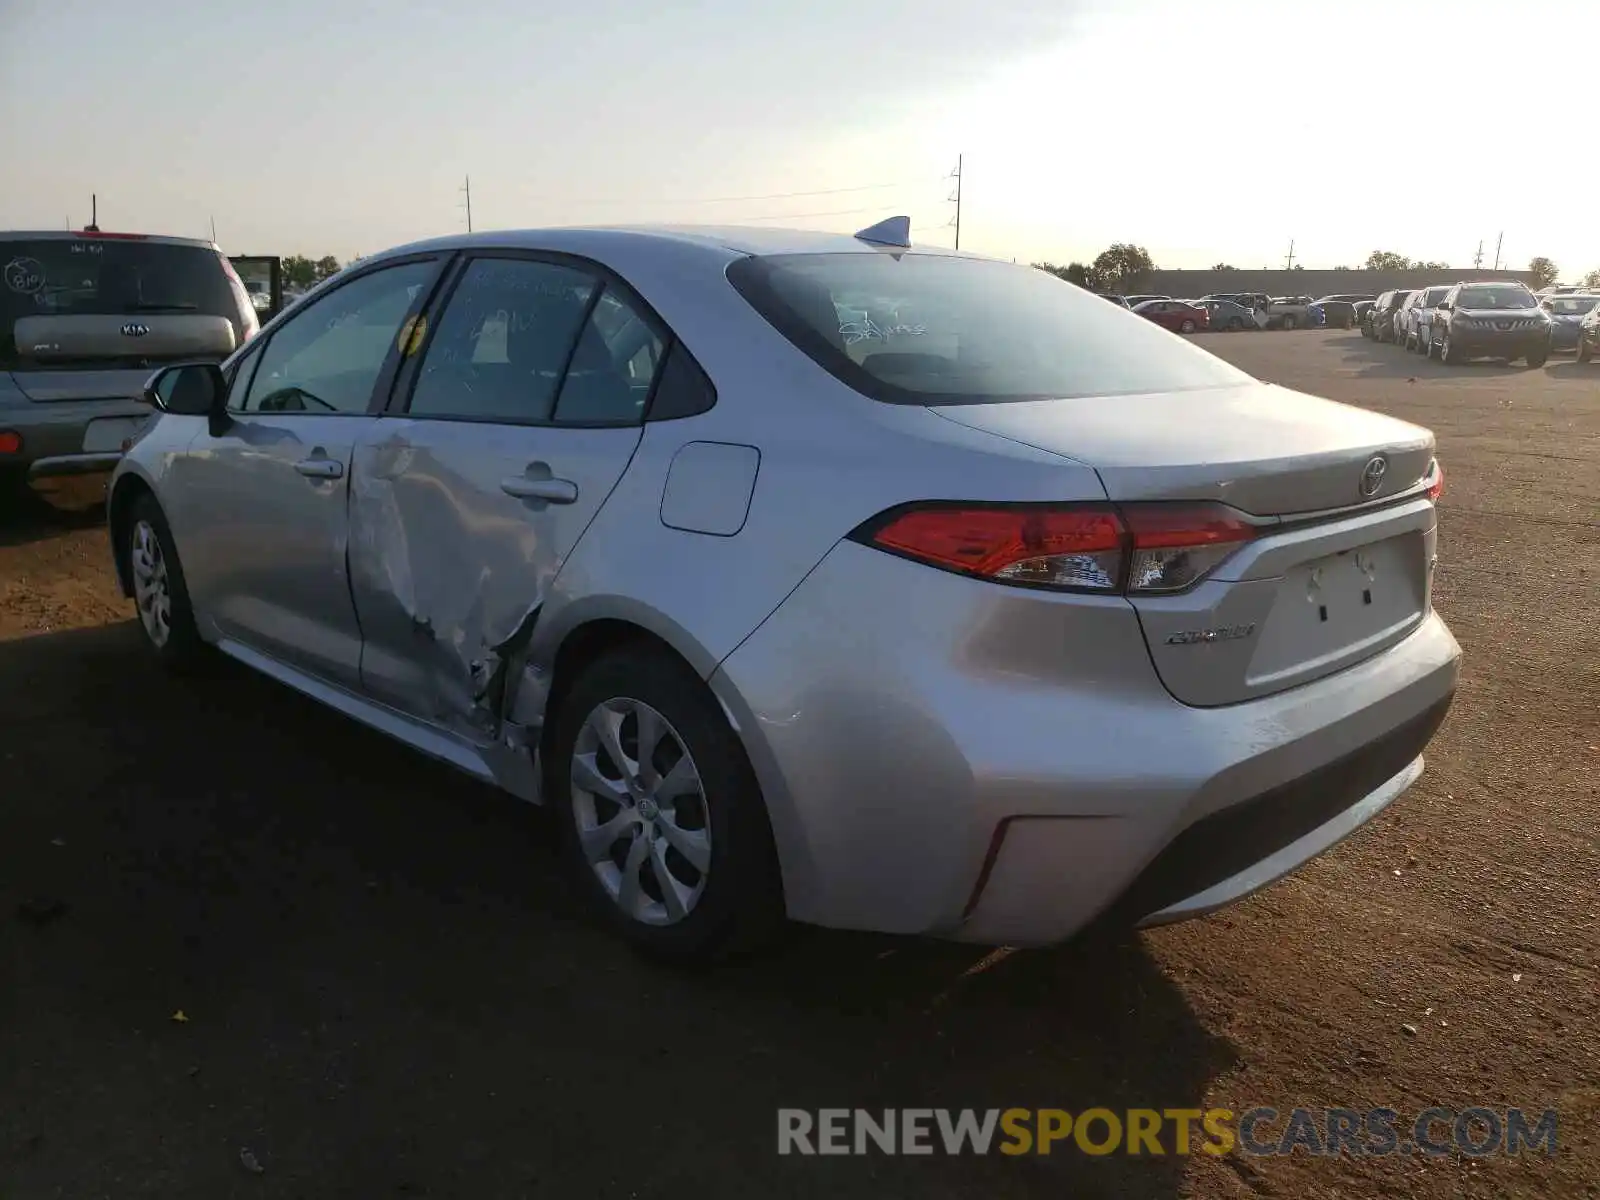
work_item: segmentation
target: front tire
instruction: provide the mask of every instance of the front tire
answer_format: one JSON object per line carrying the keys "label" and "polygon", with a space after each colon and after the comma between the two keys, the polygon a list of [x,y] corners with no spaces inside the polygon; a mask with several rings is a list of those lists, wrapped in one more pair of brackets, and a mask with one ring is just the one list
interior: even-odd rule
{"label": "front tire", "polygon": [[1291,314],[1284,317],[1282,321],[1282,328],[1287,331],[1292,331],[1298,328],[1298,321],[1297,317]]}
{"label": "front tire", "polygon": [[1179,332],[1185,334],[1191,334],[1195,332],[1196,326],[1195,321],[1188,319],[1181,321]]}
{"label": "front tire", "polygon": [[1446,365],[1459,365],[1463,360],[1459,351],[1452,342],[1451,338],[1448,332],[1444,336],[1440,349],[1439,360]]}
{"label": "front tire", "polygon": [[603,921],[645,954],[682,964],[715,961],[762,946],[782,927],[784,913],[779,865],[764,801],[741,742],[703,681],[665,650],[623,648],[584,667],[560,701],[545,762],[544,790],[561,826],[566,866]]}
{"label": "front tire", "polygon": [[1589,347],[1587,341],[1580,337],[1577,348],[1576,355],[1576,362],[1586,364],[1591,361],[1592,355],[1592,351]]}
{"label": "front tire", "polygon": [[175,673],[185,673],[201,663],[206,647],[198,633],[182,567],[169,526],[154,496],[147,494],[138,498],[124,527],[120,550],[134,593],[135,605],[145,642],[160,666]]}
{"label": "front tire", "polygon": [[1528,367],[1534,369],[1542,368],[1546,364],[1549,354],[1549,347],[1544,347],[1528,353],[1525,358]]}

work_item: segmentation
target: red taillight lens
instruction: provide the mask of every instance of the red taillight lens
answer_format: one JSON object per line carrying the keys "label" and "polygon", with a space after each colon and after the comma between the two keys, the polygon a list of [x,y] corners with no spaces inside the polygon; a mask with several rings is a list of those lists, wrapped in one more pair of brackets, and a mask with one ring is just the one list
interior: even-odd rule
{"label": "red taillight lens", "polygon": [[1426,493],[1430,501],[1437,501],[1442,494],[1444,483],[1444,476],[1441,465],[1436,459],[1431,461],[1428,472],[1424,479]]}
{"label": "red taillight lens", "polygon": [[22,439],[18,433],[11,431],[0,431],[0,455],[13,455],[19,453],[22,447]]}
{"label": "red taillight lens", "polygon": [[1256,529],[1233,510],[1217,504],[1037,505],[935,503],[895,509],[852,534],[856,540],[951,571],[1005,583],[1068,590],[1143,593],[1178,592],[1200,581],[1254,534]]}

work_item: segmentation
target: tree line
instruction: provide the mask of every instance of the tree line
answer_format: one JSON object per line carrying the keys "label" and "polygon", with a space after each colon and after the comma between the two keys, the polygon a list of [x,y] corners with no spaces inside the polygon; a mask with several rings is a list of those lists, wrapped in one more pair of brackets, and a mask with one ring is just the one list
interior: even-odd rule
{"label": "tree line", "polygon": [[[1118,293],[1137,290],[1143,279],[1155,270],[1155,264],[1146,248],[1132,243],[1117,243],[1103,251],[1090,263],[1074,262],[1063,265],[1043,261],[1032,263],[1034,267],[1092,291]],[[1361,269],[1372,271],[1426,271],[1451,269],[1445,262],[1414,259],[1392,251],[1374,250],[1360,267],[1337,266],[1330,269],[1338,271]],[[1537,288],[1553,286],[1560,277],[1559,269],[1549,257],[1535,256],[1527,265]],[[1582,280],[1583,287],[1600,288],[1600,268],[1588,273]],[[1214,271],[1234,271],[1240,269],[1220,261],[1210,268]]]}

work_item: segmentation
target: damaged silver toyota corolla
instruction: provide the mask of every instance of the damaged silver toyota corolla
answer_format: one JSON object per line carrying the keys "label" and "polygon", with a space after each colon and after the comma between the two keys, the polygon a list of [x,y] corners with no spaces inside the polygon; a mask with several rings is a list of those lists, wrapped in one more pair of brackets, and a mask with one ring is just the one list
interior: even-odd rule
{"label": "damaged silver toyota corolla", "polygon": [[1039,270],[909,245],[903,217],[850,237],[765,230],[575,229],[445,237],[374,256],[324,283],[224,363],[173,366],[152,376],[145,397],[159,412],[116,470],[108,513],[116,567],[157,659],[176,668],[215,648],[330,706],[559,815],[574,881],[627,937],[653,953],[699,959],[750,946],[791,920],[1013,945],[1056,942],[1100,921],[1150,925],[1205,914],[1257,890],[1340,841],[1413,784],[1455,690],[1460,650],[1431,605],[1439,468],[1427,429],[1261,383],[1186,341]]}

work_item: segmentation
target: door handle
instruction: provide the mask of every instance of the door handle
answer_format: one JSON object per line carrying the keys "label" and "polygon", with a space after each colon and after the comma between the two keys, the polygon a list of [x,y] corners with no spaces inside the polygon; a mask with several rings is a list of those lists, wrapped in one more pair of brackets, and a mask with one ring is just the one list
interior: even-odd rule
{"label": "door handle", "polygon": [[337,460],[321,457],[313,457],[294,463],[295,471],[306,477],[316,479],[339,479],[344,473],[343,464]]}
{"label": "door handle", "polygon": [[500,486],[502,491],[515,498],[527,500],[540,500],[557,504],[572,504],[578,499],[578,488],[572,481],[556,478],[531,478],[527,476],[514,476],[501,479]]}

